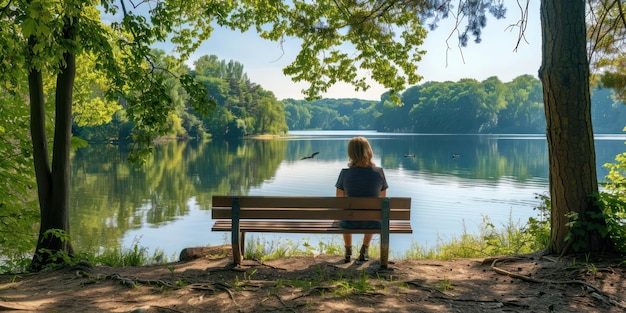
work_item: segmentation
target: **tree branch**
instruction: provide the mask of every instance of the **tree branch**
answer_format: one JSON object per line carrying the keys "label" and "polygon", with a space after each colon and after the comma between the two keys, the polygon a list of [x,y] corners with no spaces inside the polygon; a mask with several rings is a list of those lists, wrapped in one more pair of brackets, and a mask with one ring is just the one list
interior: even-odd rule
{"label": "tree branch", "polygon": [[528,9],[530,0],[526,0],[526,5],[523,7],[520,2],[520,0],[517,0],[517,3],[520,10],[521,16],[519,21],[515,24],[509,26],[509,28],[519,27],[518,39],[514,49],[512,50],[516,53],[522,40],[527,43],[528,43],[525,36],[525,32],[528,24],[528,14],[529,16]]}

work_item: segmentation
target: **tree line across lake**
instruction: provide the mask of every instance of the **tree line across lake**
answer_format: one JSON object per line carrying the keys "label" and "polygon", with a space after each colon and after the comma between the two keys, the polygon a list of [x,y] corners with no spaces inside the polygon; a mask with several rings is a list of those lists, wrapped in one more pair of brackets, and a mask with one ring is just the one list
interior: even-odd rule
{"label": "tree line across lake", "polygon": [[[409,88],[401,94],[402,105],[397,105],[390,101],[389,94],[381,95],[381,101],[368,101],[356,99],[324,99],[313,101],[287,99],[282,101],[285,111],[289,129],[372,129],[388,132],[441,133],[545,133],[546,125],[541,83],[538,79],[528,75],[522,75],[505,84],[496,77],[491,77],[481,82],[474,79],[463,79],[456,82],[429,82]],[[596,88],[592,94],[592,116],[594,131],[598,133],[620,133],[625,126],[626,116],[626,106],[615,100],[612,89]]]}
{"label": "tree line across lake", "polygon": [[[456,82],[429,82],[411,87],[401,93],[401,105],[394,103],[388,93],[383,94],[380,101],[356,99],[321,99],[312,101],[291,99],[277,100],[273,93],[250,81],[243,69],[243,65],[235,61],[220,60],[214,55],[200,57],[195,63],[193,69],[184,69],[207,88],[217,106],[207,118],[198,113],[179,85],[172,83],[171,95],[177,111],[168,117],[168,136],[189,137],[238,138],[254,134],[285,134],[290,130],[320,129],[329,130],[366,129],[390,132],[441,133],[545,133],[546,125],[540,80],[529,75],[522,75],[509,82],[502,82],[498,77],[490,77],[483,81],[472,79],[463,79]],[[592,93],[592,116],[595,133],[618,133],[622,131],[626,117],[626,107],[615,98],[611,89],[596,88]],[[73,129],[74,136],[90,141],[128,140],[134,125],[127,117],[122,105],[108,122],[96,125],[75,123]]]}

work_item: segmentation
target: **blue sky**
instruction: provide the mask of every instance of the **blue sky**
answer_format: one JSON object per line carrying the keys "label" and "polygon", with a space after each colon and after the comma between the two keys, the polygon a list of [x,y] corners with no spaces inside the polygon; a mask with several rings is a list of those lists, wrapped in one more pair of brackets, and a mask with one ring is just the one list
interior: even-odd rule
{"label": "blue sky", "polygon": [[[526,31],[526,42],[522,42],[515,53],[514,49],[518,38],[518,29],[506,29],[510,25],[519,21],[520,13],[516,5],[508,6],[507,19],[497,20],[490,16],[480,44],[470,41],[468,47],[460,49],[456,40],[456,34],[452,35],[447,47],[446,40],[453,29],[452,20],[443,21],[437,30],[430,32],[422,48],[427,51],[419,65],[418,73],[425,78],[420,83],[431,81],[457,81],[463,78],[474,78],[480,81],[492,76],[497,76],[505,83],[520,75],[529,74],[536,77],[541,61],[541,37],[538,1],[532,1]],[[260,84],[264,89],[272,91],[278,99],[292,98],[303,99],[302,89],[306,88],[305,83],[296,83],[282,73],[282,68],[291,63],[299,50],[299,45],[296,39],[288,39],[281,50],[279,43],[261,40],[254,32],[243,33],[216,28],[211,37],[191,57],[189,64],[202,55],[216,54],[220,59],[234,60],[244,65],[244,69],[251,81]],[[326,98],[353,98],[379,100],[381,94],[387,90],[374,82],[371,88],[364,92],[355,92],[352,86],[340,84],[335,86],[322,96]]]}

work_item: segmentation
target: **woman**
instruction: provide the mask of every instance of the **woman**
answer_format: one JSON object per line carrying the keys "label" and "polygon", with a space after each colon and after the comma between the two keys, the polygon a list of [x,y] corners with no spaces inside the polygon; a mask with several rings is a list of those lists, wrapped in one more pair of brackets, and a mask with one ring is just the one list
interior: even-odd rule
{"label": "woman", "polygon": [[[388,186],[382,168],[378,167],[372,162],[373,152],[371,147],[367,139],[363,137],[354,137],[349,141],[347,150],[349,159],[348,168],[341,169],[336,185],[336,197],[342,197],[346,196],[355,197],[385,197]],[[381,226],[380,221],[340,221],[340,227],[352,229],[357,228],[380,229]],[[368,261],[368,246],[374,234],[370,233],[364,235],[358,261]],[[343,234],[345,249],[345,263],[351,262],[352,246],[352,234]]]}

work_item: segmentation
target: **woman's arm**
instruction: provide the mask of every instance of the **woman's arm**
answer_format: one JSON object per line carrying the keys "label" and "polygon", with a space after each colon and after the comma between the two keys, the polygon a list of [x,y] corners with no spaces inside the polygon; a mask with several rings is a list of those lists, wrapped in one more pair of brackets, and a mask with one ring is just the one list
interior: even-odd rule
{"label": "woman's arm", "polygon": [[379,195],[379,197],[386,197],[386,193],[387,189],[385,189],[381,191]]}
{"label": "woman's arm", "polygon": [[336,189],[336,196],[339,197],[344,197],[345,195],[345,191],[341,189],[337,188]]}

